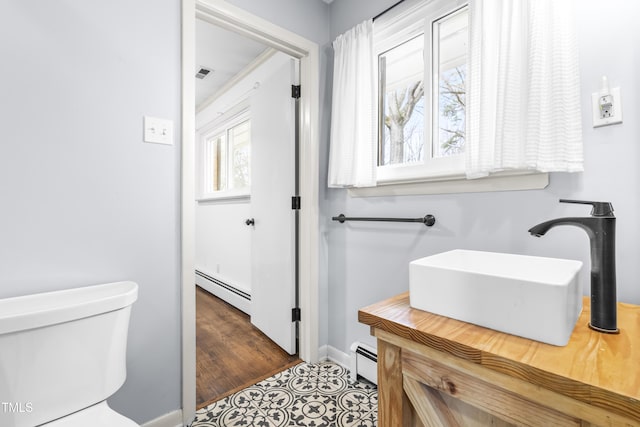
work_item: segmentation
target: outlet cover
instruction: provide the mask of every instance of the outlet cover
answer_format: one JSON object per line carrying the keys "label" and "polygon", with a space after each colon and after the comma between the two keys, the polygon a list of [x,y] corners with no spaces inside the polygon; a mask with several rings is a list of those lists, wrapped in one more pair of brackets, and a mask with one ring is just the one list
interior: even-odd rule
{"label": "outlet cover", "polygon": [[[620,91],[620,87],[612,88],[609,96],[604,100],[601,99],[602,97],[599,92],[592,93],[593,123],[594,128],[610,125],[622,123],[622,105]],[[601,104],[606,105],[606,110],[603,112]],[[610,101],[611,107],[607,107]]]}
{"label": "outlet cover", "polygon": [[144,142],[155,143],[170,145],[173,145],[173,124],[172,120],[153,117],[148,116],[144,116]]}

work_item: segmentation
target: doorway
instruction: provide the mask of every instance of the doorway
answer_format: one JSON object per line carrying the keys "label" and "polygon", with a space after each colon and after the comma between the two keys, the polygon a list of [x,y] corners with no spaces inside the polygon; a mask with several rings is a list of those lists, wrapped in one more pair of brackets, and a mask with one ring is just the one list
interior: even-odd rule
{"label": "doorway", "polygon": [[292,319],[292,310],[296,309],[297,216],[290,200],[297,195],[297,173],[296,160],[297,144],[296,98],[291,95],[299,80],[299,61],[286,54],[197,18],[196,23],[196,174],[197,191],[196,218],[196,284],[248,314],[252,323],[290,355],[297,353],[296,324]]}
{"label": "doorway", "polygon": [[182,286],[183,320],[183,419],[186,424],[192,420],[195,412],[195,265],[194,207],[195,191],[194,174],[195,144],[193,132],[195,128],[195,91],[192,77],[195,66],[195,16],[245,35],[286,53],[300,60],[302,95],[300,99],[301,134],[299,160],[301,164],[300,187],[301,204],[299,252],[300,256],[299,269],[301,321],[300,326],[300,358],[312,363],[318,360],[318,212],[319,56],[316,44],[220,0],[183,0],[182,83],[183,92],[182,137],[182,219]]}
{"label": "doorway", "polygon": [[297,360],[296,324],[291,314],[296,305],[297,286],[296,279],[297,216],[291,205],[291,199],[297,192],[296,143],[297,139],[296,102],[292,89],[299,83],[299,61],[284,53],[200,19],[196,19],[196,179],[197,186],[196,223],[196,284],[206,292],[198,289],[196,299],[197,379],[196,384],[198,405],[213,401],[240,387],[256,383],[275,370],[288,368],[292,360]]}

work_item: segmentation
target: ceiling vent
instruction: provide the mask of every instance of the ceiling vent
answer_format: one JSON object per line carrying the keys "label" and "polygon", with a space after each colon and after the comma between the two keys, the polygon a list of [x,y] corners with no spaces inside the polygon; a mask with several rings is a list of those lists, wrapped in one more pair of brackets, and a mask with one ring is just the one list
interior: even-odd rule
{"label": "ceiling vent", "polygon": [[209,75],[213,70],[202,67],[197,71],[196,76],[196,78],[201,79],[203,79]]}

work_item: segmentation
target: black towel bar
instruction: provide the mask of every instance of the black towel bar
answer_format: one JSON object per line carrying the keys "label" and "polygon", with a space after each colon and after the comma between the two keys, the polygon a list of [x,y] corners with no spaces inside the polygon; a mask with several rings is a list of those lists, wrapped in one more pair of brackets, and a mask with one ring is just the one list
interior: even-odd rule
{"label": "black towel bar", "polygon": [[343,214],[338,214],[340,215],[332,217],[332,221],[337,221],[343,223],[346,221],[371,221],[394,222],[415,222],[422,223],[426,226],[433,226],[435,223],[435,216],[428,214],[421,218],[388,218],[366,217],[347,217]]}

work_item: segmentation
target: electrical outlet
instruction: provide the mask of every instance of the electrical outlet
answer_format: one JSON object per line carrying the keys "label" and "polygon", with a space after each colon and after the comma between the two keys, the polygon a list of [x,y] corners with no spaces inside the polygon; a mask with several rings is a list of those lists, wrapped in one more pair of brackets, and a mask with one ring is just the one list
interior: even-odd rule
{"label": "electrical outlet", "polygon": [[615,124],[622,123],[622,104],[621,102],[620,87],[612,88],[609,94],[603,94],[599,92],[592,93],[593,117],[593,128]]}
{"label": "electrical outlet", "polygon": [[613,107],[613,97],[610,95],[607,95],[599,97],[599,118],[602,119],[610,118],[614,116]]}

